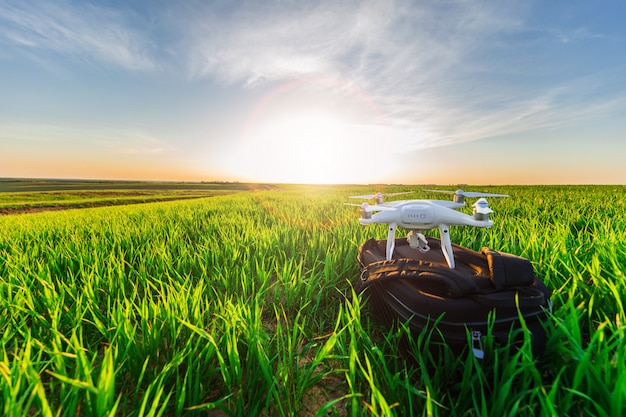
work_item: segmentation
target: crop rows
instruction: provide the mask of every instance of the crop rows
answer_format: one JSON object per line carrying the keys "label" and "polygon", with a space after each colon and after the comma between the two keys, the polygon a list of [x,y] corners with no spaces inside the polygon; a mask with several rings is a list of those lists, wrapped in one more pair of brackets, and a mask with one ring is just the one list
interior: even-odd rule
{"label": "crop rows", "polygon": [[[477,250],[484,245],[531,259],[538,275],[553,289],[554,306],[548,322],[548,348],[540,360],[532,359],[529,343],[516,352],[486,342],[488,357],[483,362],[469,356],[456,357],[446,350],[436,357],[428,350],[428,336],[407,339],[408,329],[384,329],[368,313],[367,300],[355,296],[350,287],[358,276],[357,247],[370,237],[385,238],[384,227],[358,225],[356,209],[342,205],[349,195],[372,191],[356,187],[293,187],[280,191],[258,191],[193,200],[0,217],[0,408],[4,415],[95,416],[267,415],[280,416],[441,415],[445,416],[560,415],[622,416],[626,410],[626,317],[624,313],[626,257],[624,186],[592,186],[584,187],[491,187],[486,191],[511,193],[511,198],[491,201],[496,223],[492,229],[453,228],[452,241]],[[419,191],[416,198],[439,198]],[[389,187],[384,191],[404,191],[408,187]]]}

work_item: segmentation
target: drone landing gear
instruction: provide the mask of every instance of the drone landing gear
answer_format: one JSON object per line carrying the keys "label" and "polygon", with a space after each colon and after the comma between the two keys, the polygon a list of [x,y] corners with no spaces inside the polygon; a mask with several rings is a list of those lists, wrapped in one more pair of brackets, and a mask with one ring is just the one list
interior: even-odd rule
{"label": "drone landing gear", "polygon": [[439,225],[441,241],[441,248],[444,256],[450,268],[451,269],[455,269],[455,264],[454,257],[452,249],[450,234],[448,225],[443,224]]}
{"label": "drone landing gear", "polygon": [[391,260],[393,255],[393,253],[395,246],[395,232],[397,225],[398,224],[393,223],[389,224],[387,243],[386,252],[386,260]]}

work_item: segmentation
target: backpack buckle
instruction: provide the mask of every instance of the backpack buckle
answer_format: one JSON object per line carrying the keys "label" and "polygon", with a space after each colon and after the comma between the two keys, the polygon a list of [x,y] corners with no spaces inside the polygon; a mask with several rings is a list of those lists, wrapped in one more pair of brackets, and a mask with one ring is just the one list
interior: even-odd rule
{"label": "backpack buckle", "polygon": [[481,332],[472,330],[471,333],[472,352],[477,359],[483,359],[484,357],[484,352],[482,344],[481,336]]}

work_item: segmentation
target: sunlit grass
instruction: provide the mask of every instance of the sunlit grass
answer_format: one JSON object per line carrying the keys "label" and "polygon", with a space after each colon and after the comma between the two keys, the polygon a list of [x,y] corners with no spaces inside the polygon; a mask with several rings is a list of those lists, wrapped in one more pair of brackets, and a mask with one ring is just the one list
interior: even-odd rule
{"label": "sunlit grass", "polygon": [[[343,206],[349,195],[378,190],[330,187],[292,187],[282,191],[261,191],[195,200],[0,217],[0,411],[7,416],[31,415],[164,416],[198,415],[339,416],[384,415],[414,416],[591,415],[622,416],[626,410],[626,319],[625,314],[626,216],[625,187],[596,186],[592,187],[491,187],[476,190],[511,194],[510,198],[490,201],[496,223],[492,229],[452,228],[453,241],[477,250],[484,245],[530,258],[539,276],[553,289],[554,307],[547,323],[549,341],[543,359],[533,359],[528,342],[515,352],[485,341],[488,358],[482,362],[467,356],[456,357],[443,346],[438,356],[430,352],[428,332],[411,339],[405,326],[392,330],[380,327],[367,313],[367,302],[350,290],[359,273],[356,257],[358,246],[370,237],[385,238],[384,227],[358,225],[356,209]],[[414,198],[440,198],[419,191]],[[410,187],[390,187],[385,191],[404,191]]]}

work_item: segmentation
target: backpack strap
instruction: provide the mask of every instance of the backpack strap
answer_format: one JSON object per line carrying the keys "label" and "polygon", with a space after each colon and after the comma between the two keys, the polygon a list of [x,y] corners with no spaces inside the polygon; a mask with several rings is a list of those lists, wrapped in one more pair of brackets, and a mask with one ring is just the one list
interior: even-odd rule
{"label": "backpack strap", "polygon": [[381,282],[390,279],[411,279],[419,289],[432,294],[448,297],[456,298],[479,293],[480,289],[474,280],[470,277],[464,275],[453,269],[428,262],[404,259],[387,260],[372,263],[363,269],[361,276],[364,286],[368,286],[375,282]]}
{"label": "backpack strap", "polygon": [[429,262],[409,259],[405,258],[373,262],[363,269],[361,276],[361,288],[363,289],[373,284],[392,279],[408,279],[418,290],[438,296],[453,298],[470,297],[483,304],[495,307],[505,307],[510,306],[516,295],[521,308],[529,308],[543,306],[546,301],[545,294],[533,285],[536,280],[532,266],[529,261],[523,258],[483,248],[481,253],[488,258],[490,273],[490,279],[494,286],[492,290],[480,287],[477,283],[476,279],[488,279],[481,276],[469,276],[454,269]]}
{"label": "backpack strap", "polygon": [[509,288],[509,291],[498,291],[491,293],[477,294],[471,295],[471,298],[484,305],[498,308],[499,307],[504,308],[514,306],[516,302],[521,309],[532,309],[544,306],[546,305],[546,295],[538,288],[531,286],[525,286],[523,287]]}
{"label": "backpack strap", "polygon": [[484,246],[479,252],[487,258],[491,279],[497,291],[507,288],[525,287],[531,285],[536,278],[534,272],[532,265],[527,259],[521,257],[506,253],[495,251]]}

